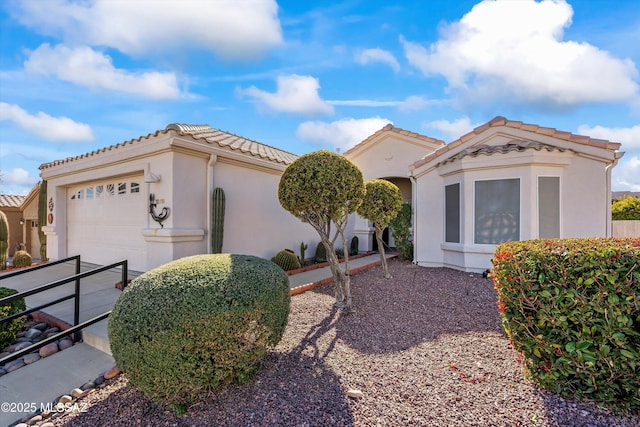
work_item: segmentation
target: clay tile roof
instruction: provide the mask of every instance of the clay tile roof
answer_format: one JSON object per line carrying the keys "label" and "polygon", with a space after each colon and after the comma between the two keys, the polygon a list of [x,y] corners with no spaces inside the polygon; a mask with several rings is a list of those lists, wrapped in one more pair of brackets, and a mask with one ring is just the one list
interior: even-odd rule
{"label": "clay tile roof", "polygon": [[26,196],[0,194],[0,207],[11,208],[16,208],[20,207],[25,200]]}
{"label": "clay tile roof", "polygon": [[187,135],[199,140],[203,140],[210,144],[216,144],[221,147],[225,147],[268,160],[287,165],[293,162],[298,156],[289,152],[233,134],[214,129],[207,125],[171,124],[167,126],[166,131],[175,130],[181,135]]}
{"label": "clay tile roof", "polygon": [[415,169],[425,164],[442,155],[454,147],[493,127],[502,126],[523,130],[535,133],[573,142],[578,144],[587,145],[612,150],[618,150],[621,145],[620,143],[597,139],[586,136],[573,134],[569,132],[556,130],[555,128],[541,127],[535,124],[529,124],[518,121],[511,121],[502,116],[498,116],[483,125],[477,127],[470,132],[453,141],[446,146],[446,150],[441,148],[423,158],[411,165],[411,169]]}
{"label": "clay tile roof", "polygon": [[221,147],[226,147],[232,150],[236,150],[242,153],[287,165],[294,161],[298,157],[294,154],[229,133],[214,129],[206,124],[201,125],[183,124],[170,124],[163,130],[159,130],[149,134],[114,145],[83,154],[77,156],[42,164],[40,167],[41,170],[84,158],[96,155],[131,144],[174,131],[183,136],[188,136],[196,139],[203,140],[211,144],[216,144]]}
{"label": "clay tile roof", "polygon": [[388,124],[345,152],[344,151],[344,156],[354,151],[368,143],[374,139],[381,134],[388,131],[394,132],[403,135],[419,139],[428,142],[444,146],[445,142],[441,140],[436,139],[420,134],[396,127],[392,124]]}
{"label": "clay tile roof", "polygon": [[521,152],[529,149],[533,149],[537,151],[542,151],[540,150],[565,152],[567,149],[539,142],[518,140],[513,140],[505,144],[497,146],[483,145],[470,147],[469,149],[465,149],[448,158],[445,159],[437,165],[443,165],[468,156],[472,157],[476,157],[480,155],[485,155],[489,156],[495,153],[500,153],[505,154],[511,152]]}

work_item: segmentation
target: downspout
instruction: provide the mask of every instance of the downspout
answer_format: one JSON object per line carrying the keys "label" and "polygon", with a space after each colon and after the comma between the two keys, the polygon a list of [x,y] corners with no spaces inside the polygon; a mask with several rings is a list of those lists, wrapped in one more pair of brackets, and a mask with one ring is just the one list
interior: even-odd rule
{"label": "downspout", "polygon": [[417,265],[417,237],[416,239],[417,233],[417,216],[416,212],[417,202],[417,180],[415,176],[411,175],[410,178],[412,186],[412,224],[413,230],[412,235],[413,239],[413,259],[412,263]]}
{"label": "downspout", "polygon": [[211,199],[213,192],[214,188],[213,175],[213,168],[217,160],[217,154],[211,154],[209,160],[207,164],[207,190],[206,195],[207,199],[206,202],[207,210],[206,208],[207,216],[205,222],[205,226],[208,233],[204,233],[207,237],[207,252],[210,253],[212,252],[211,226],[211,210],[212,208],[211,203]]}
{"label": "downspout", "polygon": [[606,237],[612,237],[612,217],[611,206],[612,202],[611,191],[611,180],[612,170],[617,164],[619,159],[622,158],[625,153],[624,152],[616,151],[614,154],[614,160],[608,164],[605,168],[606,178],[606,201],[607,205],[606,216]]}

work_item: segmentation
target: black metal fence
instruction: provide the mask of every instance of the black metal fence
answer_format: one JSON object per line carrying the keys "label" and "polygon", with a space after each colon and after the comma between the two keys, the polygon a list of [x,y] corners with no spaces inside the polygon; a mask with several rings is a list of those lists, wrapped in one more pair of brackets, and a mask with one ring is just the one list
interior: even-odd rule
{"label": "black metal fence", "polygon": [[42,309],[74,298],[74,320],[73,327],[38,342],[22,350],[13,353],[0,359],[0,366],[36,350],[63,337],[74,334],[74,341],[80,340],[81,336],[79,332],[83,329],[108,317],[112,311],[107,312],[81,323],[79,321],[81,280],[97,274],[120,266],[122,271],[122,280],[123,286],[127,283],[128,273],[127,268],[128,264],[127,260],[90,270],[83,273],[80,272],[80,255],[40,265],[27,269],[0,275],[0,280],[31,272],[37,269],[45,268],[74,260],[76,260],[75,275],[49,283],[27,291],[17,293],[0,299],[0,306],[6,305],[23,298],[53,289],[71,282],[75,283],[74,292],[43,304],[0,319],[1,324]]}

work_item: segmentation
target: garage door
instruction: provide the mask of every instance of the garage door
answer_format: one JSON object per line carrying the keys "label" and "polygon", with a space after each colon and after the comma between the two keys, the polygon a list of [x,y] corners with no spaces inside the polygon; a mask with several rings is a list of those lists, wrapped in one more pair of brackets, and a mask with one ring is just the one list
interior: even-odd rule
{"label": "garage door", "polygon": [[68,230],[67,239],[69,256],[80,254],[82,260],[103,265],[128,259],[130,269],[141,269],[146,261],[145,242],[141,232],[146,224],[147,206],[141,187],[143,180],[142,174],[85,184],[68,188],[67,193],[67,218]]}

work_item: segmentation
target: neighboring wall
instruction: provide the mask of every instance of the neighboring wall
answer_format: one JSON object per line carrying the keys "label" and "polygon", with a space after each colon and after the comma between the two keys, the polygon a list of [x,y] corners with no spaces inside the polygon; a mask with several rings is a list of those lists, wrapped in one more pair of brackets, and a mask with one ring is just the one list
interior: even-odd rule
{"label": "neighboring wall", "polygon": [[640,220],[613,220],[612,223],[612,237],[620,238],[627,237],[640,237]]}

